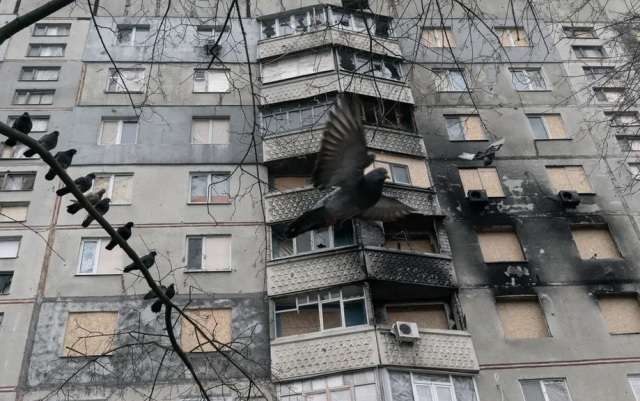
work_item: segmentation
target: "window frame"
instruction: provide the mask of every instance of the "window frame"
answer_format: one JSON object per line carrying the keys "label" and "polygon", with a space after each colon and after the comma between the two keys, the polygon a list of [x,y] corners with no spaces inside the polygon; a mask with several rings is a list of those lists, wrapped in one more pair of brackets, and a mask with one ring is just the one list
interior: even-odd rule
{"label": "window frame", "polygon": [[[592,26],[566,26],[566,25],[562,27],[563,33],[567,39],[598,39],[598,37],[594,27]],[[591,35],[587,37],[583,36],[575,35],[576,32],[587,32]]]}
{"label": "window frame", "polygon": [[[401,82],[405,79],[402,63],[392,58],[373,54],[368,54],[364,52],[348,48],[338,48],[335,53],[337,57],[337,70],[346,72],[352,74],[356,74],[396,82]],[[392,65],[396,70],[398,78],[394,78],[393,75],[387,76],[379,72],[385,67],[391,72],[386,65]],[[351,70],[343,66],[343,58],[348,57],[354,68]],[[380,65],[380,70],[376,69],[376,65]]]}
{"label": "window frame", "polygon": [[[130,124],[135,123],[136,128],[135,133],[135,142],[131,143],[123,144],[126,145],[134,145],[138,144],[139,130],[139,121],[134,118],[103,118],[101,122],[97,145],[102,146],[109,146],[122,145],[122,135],[124,131],[124,124]],[[102,141],[104,130],[104,122],[118,122],[116,137],[115,142],[111,144],[102,143]]]}
{"label": "window frame", "polygon": [[[564,121],[561,113],[542,113],[540,114],[532,113],[530,114],[525,114],[528,121],[529,128],[532,135],[533,141],[564,141],[572,139],[567,131]],[[562,122],[564,134],[566,136],[559,138],[551,138],[550,135],[551,130],[547,122],[546,116],[558,116]],[[544,128],[546,137],[544,138],[540,138],[536,137],[535,130],[530,120],[537,117],[541,121]]]}
{"label": "window frame", "polygon": [[[623,87],[603,86],[598,86],[592,88],[594,94],[594,98],[598,104],[616,104],[621,101],[624,101],[626,90],[627,89]],[[609,92],[614,92],[619,93],[619,99],[612,101],[608,99],[606,93]],[[605,97],[605,101],[599,98],[599,94]]]}
{"label": "window frame", "polygon": [[[114,46],[131,47],[140,47],[147,46],[137,41],[138,31],[140,30],[144,32],[145,30],[148,34],[151,30],[150,25],[142,24],[119,24],[116,26],[115,39]],[[131,31],[131,38],[128,43],[121,42],[119,39],[120,31],[123,30],[128,30],[129,28]]]}
{"label": "window frame", "polygon": [[[71,23],[62,23],[45,22],[41,23],[35,23],[32,32],[32,37],[66,37],[70,36]],[[57,27],[66,27],[66,34],[49,35],[45,32],[45,34],[36,34],[38,28],[43,26],[46,28],[45,31],[48,31],[50,27],[54,26]]]}
{"label": "window frame", "polygon": [[[187,204],[192,205],[231,205],[233,202],[233,198],[231,195],[231,183],[232,175],[230,171],[193,171],[188,173],[188,181]],[[228,188],[228,200],[225,202],[212,202],[211,199],[212,195],[210,189],[212,182],[212,176],[215,175],[223,176],[222,175],[228,176],[226,180]],[[201,176],[203,175],[207,175],[207,200],[204,202],[196,202],[192,200],[192,192],[193,176]]]}
{"label": "window frame", "polygon": [[[610,74],[614,74],[609,79],[617,79],[618,74],[615,70],[615,67],[611,66],[598,66],[588,65],[582,67],[585,78],[588,82],[596,82],[604,78],[608,78]],[[595,72],[599,70],[601,72]]]}
{"label": "window frame", "polygon": [[[572,49],[574,53],[578,59],[607,59],[607,53],[603,46],[595,45],[572,45]],[[601,56],[586,56],[585,51],[590,49],[592,50],[599,49]]]}
{"label": "window frame", "polygon": [[[55,89],[16,89],[12,101],[12,105],[33,106],[45,106],[54,104],[54,99],[56,91]],[[39,96],[39,103],[30,103],[29,100],[34,96]],[[51,102],[47,103],[43,103],[42,100],[44,96],[51,96]],[[25,103],[19,103],[18,101],[20,97],[25,97]]]}
{"label": "window frame", "polygon": [[[291,255],[279,256],[278,257],[274,256],[273,235],[274,237],[273,229],[269,238],[270,251],[271,261],[281,260],[294,257],[313,254],[323,252],[350,247],[356,244],[356,233],[353,224],[353,220],[348,221],[352,226],[352,240],[351,244],[336,246],[335,243],[335,230],[333,225],[327,227],[329,235],[329,247],[317,249],[315,243],[316,230],[309,230],[311,236],[310,240],[311,250],[303,252],[297,252],[297,237],[291,238],[293,252]],[[347,222],[342,223],[347,225]]]}
{"label": "window frame", "polygon": [[[110,206],[129,206],[133,204],[133,181],[134,173],[130,173],[126,172],[122,173],[118,172],[118,173],[101,172],[99,173],[95,173],[96,177],[93,181],[91,191],[94,191],[96,188],[96,183],[97,179],[108,176],[109,178],[109,185],[105,192],[104,198],[105,197],[111,198]],[[128,202],[118,202],[112,198],[115,181],[116,177],[129,177],[130,181],[131,191],[131,197],[132,199]]]}
{"label": "window frame", "polygon": [[[601,263],[609,261],[624,261],[625,257],[621,250],[620,246],[608,224],[598,224],[581,223],[577,224],[571,224],[569,227],[574,248],[578,258],[581,261],[594,261],[598,263]],[[590,230],[588,229],[606,231],[615,249],[618,256],[617,257],[595,258],[583,259],[581,254],[579,245],[577,241],[574,232],[582,230]]]}
{"label": "window frame", "polygon": [[[75,275],[88,276],[101,275],[98,272],[98,266],[101,253],[103,250],[102,242],[105,238],[97,237],[88,237],[84,238],[81,238],[77,266],[76,270]],[[83,255],[84,252],[85,242],[96,241],[96,255],[93,261],[92,266],[92,271],[87,273],[82,273],[81,271]]]}
{"label": "window frame", "polygon": [[[32,129],[29,134],[38,133],[44,133],[48,132],[49,125],[50,121],[50,115],[46,114],[36,114],[34,115],[30,115],[34,128],[35,128],[35,120],[46,120],[47,122],[47,127],[43,130],[36,130]],[[20,117],[20,115],[9,115],[7,118],[7,125],[11,126],[14,122],[16,119]]]}
{"label": "window frame", "polygon": [[[583,165],[573,165],[575,164],[568,165],[564,165],[550,164],[544,166],[547,177],[551,187],[555,191],[555,185],[549,173],[549,169],[555,169],[562,168],[566,176],[566,168],[575,168],[580,167],[584,175],[586,183],[591,190],[587,192],[579,192],[575,186],[570,190],[577,192],[580,195],[596,195],[596,192],[595,192]],[[569,181],[568,176],[566,181]],[[555,192],[558,192],[561,190],[559,190]]]}
{"label": "window frame", "polygon": [[[444,313],[448,323],[448,330],[455,330],[456,323],[449,318],[452,316],[451,307],[448,302],[440,301],[432,301],[430,302],[414,302],[404,303],[400,302],[390,303],[385,303],[383,306],[383,311],[385,320],[387,323],[391,323],[389,317],[387,308],[400,307],[417,307],[442,306]],[[428,328],[423,328],[417,327],[421,330],[435,330]]]}
{"label": "window frame", "polygon": [[[528,48],[532,47],[531,45],[531,41],[527,32],[524,27],[516,26],[495,26],[494,30],[499,39],[500,46],[503,48]],[[520,31],[527,44],[521,45],[516,44],[519,42],[517,39]],[[503,36],[508,32],[509,44],[505,46],[503,42]],[[514,38],[514,32],[516,36]]]}
{"label": "window frame", "polygon": [[[623,128],[640,127],[640,113],[637,111],[628,111],[626,112],[605,112],[605,116],[608,116],[610,121],[610,126],[616,128]],[[623,124],[616,121],[618,117],[622,117],[623,116],[631,116],[635,117],[635,122],[630,124]]]}
{"label": "window frame", "polygon": [[[7,286],[5,287],[0,286],[0,297],[3,296],[10,295],[11,293],[11,287],[13,283],[13,280],[15,273],[14,271],[0,271],[0,277],[8,277],[7,284]],[[0,324],[2,321],[2,313],[0,313]]]}
{"label": "window frame", "polygon": [[[120,94],[125,93],[139,94],[144,93],[145,86],[144,83],[146,79],[146,68],[133,67],[131,68],[109,68],[107,72],[107,78],[104,93],[111,94]],[[134,71],[137,73],[142,72],[142,76],[138,79],[131,80],[123,78],[126,72],[132,72]],[[140,88],[130,89],[129,85],[136,82],[140,80]],[[110,89],[112,82],[115,86],[115,89]],[[121,90],[117,89],[121,88]]]}
{"label": "window frame", "polygon": [[460,170],[474,170],[478,176],[480,182],[482,186],[481,190],[487,191],[487,188],[482,180],[480,176],[480,170],[494,170],[496,174],[502,195],[498,196],[491,196],[487,193],[488,198],[495,199],[506,198],[506,196],[500,175],[499,175],[497,167],[488,166],[486,167],[461,167],[457,167],[458,171],[458,176],[460,180],[462,189],[463,189],[465,198],[468,198],[468,191],[477,190],[472,188],[470,189],[465,188],[464,182],[462,177],[460,174]]}
{"label": "window frame", "polygon": [[522,379],[518,380],[520,385],[521,393],[522,391],[523,400],[528,401],[524,392],[524,388],[522,386],[522,382],[538,382],[540,386],[540,389],[545,401],[555,401],[549,399],[547,391],[544,382],[559,382],[563,383],[566,393],[569,398],[569,401],[573,401],[567,382],[565,378],[556,377],[558,378],[551,378],[529,379]]}
{"label": "window frame", "polygon": [[[436,92],[441,93],[473,93],[472,89],[468,87],[468,83],[466,75],[466,70],[463,68],[445,68],[443,69],[434,69],[433,71],[436,76]],[[454,81],[451,77],[452,72],[456,72],[460,73],[460,76],[464,85],[464,89],[455,89]],[[446,83],[446,87],[443,91],[442,83]],[[443,78],[443,74],[447,74],[445,78]]]}
{"label": "window frame", "polygon": [[[223,146],[231,144],[231,120],[230,116],[217,116],[211,117],[193,116],[191,121],[190,138],[190,145],[208,145]],[[208,121],[208,143],[194,143],[193,129],[195,121]],[[228,133],[227,131],[228,141],[225,143],[213,143],[214,131],[214,121],[224,121],[228,122]]]}
{"label": "window frame", "polygon": [[[374,168],[384,168],[389,173],[388,176],[389,177],[385,182],[397,185],[408,186],[413,186],[412,177],[411,179],[410,165],[404,164],[382,160],[374,160],[373,165]],[[407,183],[397,181],[393,170],[394,166],[396,168],[401,168],[405,170],[408,181]],[[388,168],[381,166],[379,166],[380,164],[388,166]]]}
{"label": "window frame", "polygon": [[[518,92],[545,92],[552,91],[548,84],[542,67],[524,67],[522,68],[509,68],[511,75],[512,88]],[[515,73],[519,73],[517,72],[524,73],[528,82],[526,89],[520,89],[516,87],[516,78]],[[534,88],[532,83],[536,81],[530,78],[530,72],[538,72],[541,80],[544,86],[543,88]],[[522,83],[518,82],[519,83],[522,85]]]}
{"label": "window frame", "polygon": [[[21,68],[18,81],[21,82],[55,82],[59,81],[61,68],[60,66],[23,66]],[[56,79],[35,79],[35,74],[38,70],[42,70],[57,71]],[[32,75],[34,78],[30,79],[26,79],[22,76],[29,70],[32,71]]]}
{"label": "window frame", "polygon": [[[17,172],[5,171],[0,173],[0,192],[15,192],[28,191],[32,191],[35,186],[36,172],[27,171],[23,172]],[[30,189],[22,189],[14,190],[6,189],[6,178],[13,175],[26,176],[33,176],[33,183]]]}
{"label": "window frame", "polygon": [[17,244],[15,256],[7,257],[1,257],[0,255],[0,260],[7,260],[18,259],[19,257],[22,244],[22,237],[20,236],[4,236],[0,237],[0,242],[17,242]]}
{"label": "window frame", "polygon": [[[270,18],[263,18],[260,22],[260,32],[259,39],[260,41],[301,34],[316,32],[329,27],[334,27],[330,22],[331,16],[326,5],[316,5],[304,10],[300,10],[297,12],[289,13]],[[294,16],[299,15],[303,12],[305,13],[305,19],[307,23],[307,31],[298,32],[297,29],[292,27],[292,21],[295,21]],[[271,37],[266,37],[264,32],[265,28],[265,22],[271,21],[275,30]],[[281,22],[285,22],[287,19],[292,32],[286,33],[280,33]],[[320,23],[312,23],[315,21],[320,21],[313,17],[321,14],[322,15]],[[316,12],[319,9],[323,11],[320,13]]]}
{"label": "window frame", "polygon": [[[233,256],[232,252],[233,246],[233,238],[232,234],[195,234],[193,235],[186,235],[185,240],[185,272],[191,273],[206,272],[229,272],[233,270]],[[206,240],[213,237],[224,237],[229,238],[229,245],[227,267],[220,269],[212,269],[206,265]],[[201,263],[200,268],[196,268],[189,266],[189,239],[199,238],[201,241],[201,256],[200,254]]]}
{"label": "window frame", "polygon": [[[33,58],[39,57],[40,58],[46,58],[65,57],[66,47],[66,43],[29,43],[27,48],[27,52],[26,57]],[[61,48],[61,55],[44,56],[40,54],[43,47],[57,47]],[[32,51],[36,48],[38,49],[38,55],[32,55]]]}
{"label": "window frame", "polygon": [[[193,83],[192,89],[192,93],[196,94],[217,93],[230,93],[232,88],[230,76],[230,69],[226,68],[214,68],[212,69],[194,68],[192,83]],[[203,72],[204,74],[205,89],[209,88],[210,73],[219,72],[223,72],[227,81],[227,89],[223,90],[219,90],[209,91],[210,90],[198,91],[196,89],[196,72]]]}
{"label": "window frame", "polygon": [[[28,209],[30,204],[30,202],[25,202],[19,201],[17,202],[0,202],[0,212],[2,215],[0,218],[6,218],[9,220],[7,221],[0,221],[0,224],[5,223],[26,222],[28,217]],[[16,221],[11,220],[3,213],[3,209],[7,207],[24,207],[27,209],[25,212],[25,218],[22,220],[14,220]]]}
{"label": "window frame", "polygon": [[[427,48],[440,49],[449,49],[456,48],[457,46],[456,38],[453,30],[451,26],[423,26],[422,29],[420,40],[421,45]],[[441,36],[440,42],[433,46],[428,45],[427,41],[423,40],[423,35],[428,32],[437,32],[437,34]]]}
{"label": "window frame", "polygon": [[[487,265],[496,264],[528,264],[528,259],[527,254],[517,230],[515,226],[490,226],[488,227],[477,227],[475,231],[479,250],[483,260],[483,263]],[[512,233],[517,241],[522,257],[522,260],[509,260],[489,261],[485,260],[485,256],[482,250],[481,239],[480,240],[481,235],[487,233]]]}
{"label": "window frame", "polygon": [[[640,373],[633,373],[627,375],[627,381],[629,385],[631,388],[635,401],[640,401]],[[638,392],[636,392],[636,389],[632,383],[632,382],[636,382],[638,387]]]}
{"label": "window frame", "polygon": [[468,375],[461,374],[459,375],[455,375],[439,372],[424,372],[426,375],[431,374],[437,376],[444,376],[448,377],[448,382],[436,382],[415,380],[415,375],[422,373],[418,371],[409,371],[413,399],[416,401],[420,401],[417,391],[417,386],[429,386],[432,401],[440,401],[435,390],[436,387],[443,387],[447,386],[451,394],[450,400],[457,400],[455,393],[456,387],[453,378],[454,376],[461,377],[466,377],[470,378],[473,384],[474,397],[476,401],[479,400],[477,385],[475,377]]}

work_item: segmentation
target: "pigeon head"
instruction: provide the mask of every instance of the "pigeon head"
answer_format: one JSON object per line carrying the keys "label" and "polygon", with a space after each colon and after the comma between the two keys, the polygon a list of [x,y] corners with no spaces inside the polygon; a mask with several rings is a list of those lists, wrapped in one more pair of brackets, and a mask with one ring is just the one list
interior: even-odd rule
{"label": "pigeon head", "polygon": [[134,226],[134,223],[130,221],[131,222],[128,222],[124,225],[129,228],[130,228]]}
{"label": "pigeon head", "polygon": [[95,173],[91,173],[86,176],[86,177],[91,179],[91,180],[95,179],[96,176]]}
{"label": "pigeon head", "polygon": [[151,256],[155,257],[157,254],[157,252],[155,251],[151,251],[150,254]]}
{"label": "pigeon head", "polygon": [[57,130],[52,132],[49,134],[53,137],[57,138],[59,135],[59,130],[58,132]]}
{"label": "pigeon head", "polygon": [[22,115],[22,117],[29,118],[30,116],[28,112],[24,112]]}
{"label": "pigeon head", "polygon": [[109,198],[105,198],[102,200],[108,204],[110,203],[111,199]]}
{"label": "pigeon head", "polygon": [[76,149],[70,149],[66,151],[68,152],[67,153],[71,155],[73,155],[78,152],[77,151]]}

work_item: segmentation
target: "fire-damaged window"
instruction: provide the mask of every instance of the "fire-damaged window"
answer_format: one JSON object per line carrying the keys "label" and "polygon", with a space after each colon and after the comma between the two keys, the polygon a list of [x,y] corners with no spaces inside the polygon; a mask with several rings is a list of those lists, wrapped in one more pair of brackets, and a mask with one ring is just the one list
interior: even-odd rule
{"label": "fire-damaged window", "polygon": [[324,126],[329,114],[329,110],[335,102],[335,98],[331,97],[320,97],[298,102],[289,102],[262,108],[262,121],[261,125],[264,136],[276,135],[287,132],[298,131],[315,127],[319,128]]}
{"label": "fire-damaged window", "polygon": [[350,220],[338,225],[320,229],[308,231],[299,235],[294,238],[286,238],[285,233],[287,228],[287,224],[272,226],[272,257],[273,259],[320,251],[345,246],[352,245],[354,240],[353,225]]}
{"label": "fire-damaged window", "polygon": [[387,182],[404,185],[408,185],[416,187],[427,188],[431,187],[430,179],[426,164],[424,159],[415,158],[380,152],[374,152],[375,160],[365,171],[366,173],[375,168],[384,168],[388,174]]}
{"label": "fire-damaged window", "polygon": [[449,314],[448,305],[442,302],[437,303],[409,304],[390,304],[385,306],[385,323],[390,325],[398,321],[409,322],[413,322],[417,323],[419,329],[440,329],[447,330],[452,328],[452,322],[449,318]]}
{"label": "fire-damaged window", "polygon": [[321,49],[307,52],[303,54],[298,54],[288,57],[281,58],[268,62],[262,63],[262,83],[268,83],[318,73],[335,69],[333,51]]}
{"label": "fire-damaged window", "polygon": [[384,231],[385,235],[384,248],[396,250],[423,253],[438,253],[439,249],[435,225],[433,221],[420,215],[394,222],[384,223]]}
{"label": "fire-damaged window", "polygon": [[617,294],[615,295],[602,295],[598,297],[598,302],[602,316],[606,324],[609,334],[636,334],[640,333],[640,304],[637,294]]}
{"label": "fire-damaged window", "polygon": [[434,401],[478,401],[474,381],[471,376],[463,376],[442,374],[442,375],[429,373],[411,372],[395,370],[389,370],[390,391],[393,400]]}
{"label": "fire-damaged window", "polygon": [[275,300],[275,312],[276,336],[280,337],[329,330],[337,328],[363,325],[367,324],[367,317],[363,286],[352,285],[328,290],[281,298]]}
{"label": "fire-damaged window", "polygon": [[370,53],[360,52],[346,48],[342,48],[338,50],[339,60],[339,65],[341,69],[350,72],[376,76],[374,77],[394,80],[402,80],[403,78],[400,62],[392,58],[377,56]]}
{"label": "fire-damaged window", "polygon": [[527,339],[549,337],[550,335],[544,312],[537,298],[513,298],[496,298],[496,307],[502,326],[504,337],[508,339]]}
{"label": "fire-damaged window", "polygon": [[488,228],[478,232],[478,239],[482,255],[485,263],[514,262],[524,262],[526,259],[518,237],[513,228],[505,227],[499,227],[495,228]]}
{"label": "fire-damaged window", "polygon": [[579,253],[580,258],[584,260],[605,259],[621,259],[621,256],[615,243],[609,231],[606,227],[598,226],[575,226],[571,228],[573,238]]}
{"label": "fire-damaged window", "polygon": [[362,113],[365,124],[389,128],[413,131],[413,125],[411,105],[375,98],[370,98],[361,98],[360,101],[362,108]]}

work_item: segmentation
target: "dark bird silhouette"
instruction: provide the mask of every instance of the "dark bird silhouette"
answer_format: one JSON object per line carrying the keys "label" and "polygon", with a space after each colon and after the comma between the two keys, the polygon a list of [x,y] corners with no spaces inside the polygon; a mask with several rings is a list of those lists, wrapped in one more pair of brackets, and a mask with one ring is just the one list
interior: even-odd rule
{"label": "dark bird silhouette", "polygon": [[[107,213],[109,209],[110,199],[111,198],[106,198],[99,200],[94,206],[94,207],[99,214],[103,215]],[[88,227],[94,219],[94,217],[90,215],[88,215],[82,223],[82,227]]]}
{"label": "dark bird silhouette", "polygon": [[[162,285],[161,284],[160,288],[165,294],[169,299],[172,299],[176,293],[174,284],[171,284],[168,288]],[[159,313],[161,310],[163,304],[162,300],[156,300],[151,306],[151,310],[155,313]],[[151,289],[144,297],[145,300],[157,298],[156,293]]]}
{"label": "dark bird silhouette", "polygon": [[[146,268],[150,268],[155,262],[155,257],[158,253],[155,251],[151,251],[150,253],[140,258],[140,259],[142,263]],[[123,269],[123,272],[128,272],[139,269],[138,265],[136,263],[132,263],[128,265]]]}
{"label": "dark bird silhouette", "polygon": [[[28,134],[31,132],[33,124],[28,112],[25,112],[12,123],[12,128],[24,134]],[[18,142],[12,138],[8,138],[4,143],[8,146],[15,146]]]}
{"label": "dark bird silhouette", "polygon": [[[85,176],[75,179],[74,182],[79,190],[83,193],[89,190],[92,186],[93,181],[95,178],[95,173],[90,173]],[[64,187],[57,190],[56,193],[59,196],[63,196],[71,191],[68,187]]]}
{"label": "dark bird silhouette", "polygon": [[[86,195],[86,199],[91,205],[95,205],[99,201],[103,198],[102,197],[106,191],[105,189],[101,189],[96,192]],[[76,200],[72,200],[71,204],[67,206],[67,213],[74,214],[83,208]]]}
{"label": "dark bird silhouette", "polygon": [[[71,164],[73,157],[77,151],[76,149],[70,149],[68,150],[59,152],[58,151],[54,157],[59,164],[61,168],[66,170]],[[54,179],[56,175],[55,171],[51,167],[45,176],[45,179],[50,181]]]}
{"label": "dark bird silhouette", "polygon": [[[50,150],[54,149],[57,145],[59,135],[59,131],[54,131],[50,133],[43,135],[38,141],[46,150]],[[37,153],[33,149],[29,148],[22,154],[26,157],[31,157]]]}
{"label": "dark bird silhouette", "polygon": [[367,153],[365,134],[359,105],[349,98],[343,97],[339,99],[335,110],[331,111],[328,123],[324,131],[312,178],[314,186],[320,190],[328,188],[337,187],[317,202],[312,209],[306,211],[289,225],[285,236],[291,238],[307,231],[341,223],[355,217],[369,220],[388,221],[396,220],[413,212],[410,207],[393,198],[382,195],[383,186],[388,173],[382,168],[376,168],[364,175],[364,169],[374,161],[374,156]]}
{"label": "dark bird silhouette", "polygon": [[474,154],[466,152],[461,153],[458,157],[464,160],[483,160],[484,166],[488,166],[492,163],[495,158],[495,153],[500,150],[505,142],[504,138],[492,143],[483,151],[479,151]]}
{"label": "dark bird silhouette", "polygon": [[[125,240],[128,240],[131,236],[132,232],[131,228],[133,227],[134,223],[132,222],[127,222],[124,226],[120,227],[116,230],[119,235]],[[106,247],[107,250],[111,250],[114,249],[117,244],[115,240],[112,239],[108,244]]]}

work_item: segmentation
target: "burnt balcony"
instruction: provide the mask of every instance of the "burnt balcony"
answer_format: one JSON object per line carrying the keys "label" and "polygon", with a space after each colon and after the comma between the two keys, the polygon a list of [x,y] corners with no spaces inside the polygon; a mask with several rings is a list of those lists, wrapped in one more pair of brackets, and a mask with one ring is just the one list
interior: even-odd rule
{"label": "burnt balcony", "polygon": [[[316,153],[319,149],[322,136],[322,129],[311,129],[309,130],[283,134],[266,136],[263,142],[263,154],[264,162],[279,160],[307,155]],[[385,128],[371,127],[366,127],[366,135],[368,146],[373,149],[405,154],[422,157],[426,157],[426,152],[422,138],[417,135],[403,131]]]}
{"label": "burnt balcony", "polygon": [[[318,200],[329,192],[329,190],[319,191],[314,188],[304,188],[304,189],[281,192],[270,193],[265,195],[266,222],[270,224],[281,222],[294,219],[303,212],[313,207]],[[383,194],[397,199],[416,210],[418,212],[427,215],[440,215],[442,214],[437,203],[436,196],[432,190],[413,187],[389,184],[385,184]]]}
{"label": "burnt balcony", "polygon": [[332,71],[265,84],[261,88],[262,105],[298,100],[335,92],[346,92],[410,104],[414,103],[412,92],[410,87],[402,82],[367,75],[342,72]]}
{"label": "burnt balcony", "polygon": [[389,281],[399,283],[451,288],[456,286],[456,279],[454,273],[452,260],[450,256],[440,254],[399,251],[368,246],[365,250],[365,256],[367,271],[369,278],[382,281]]}
{"label": "burnt balcony", "polygon": [[398,41],[380,36],[375,36],[373,42],[367,33],[356,32],[333,28],[328,28],[318,31],[265,39],[258,42],[258,59],[263,59],[325,46],[343,46],[374,53],[382,55],[401,58],[401,51]]}
{"label": "burnt balcony", "polygon": [[271,342],[271,367],[274,381],[284,381],[379,366],[404,366],[437,370],[475,373],[480,370],[470,334],[464,331],[446,330],[420,330],[420,338],[414,344],[398,342],[388,329],[375,330],[369,326],[361,329],[309,335],[305,335],[276,339]]}

